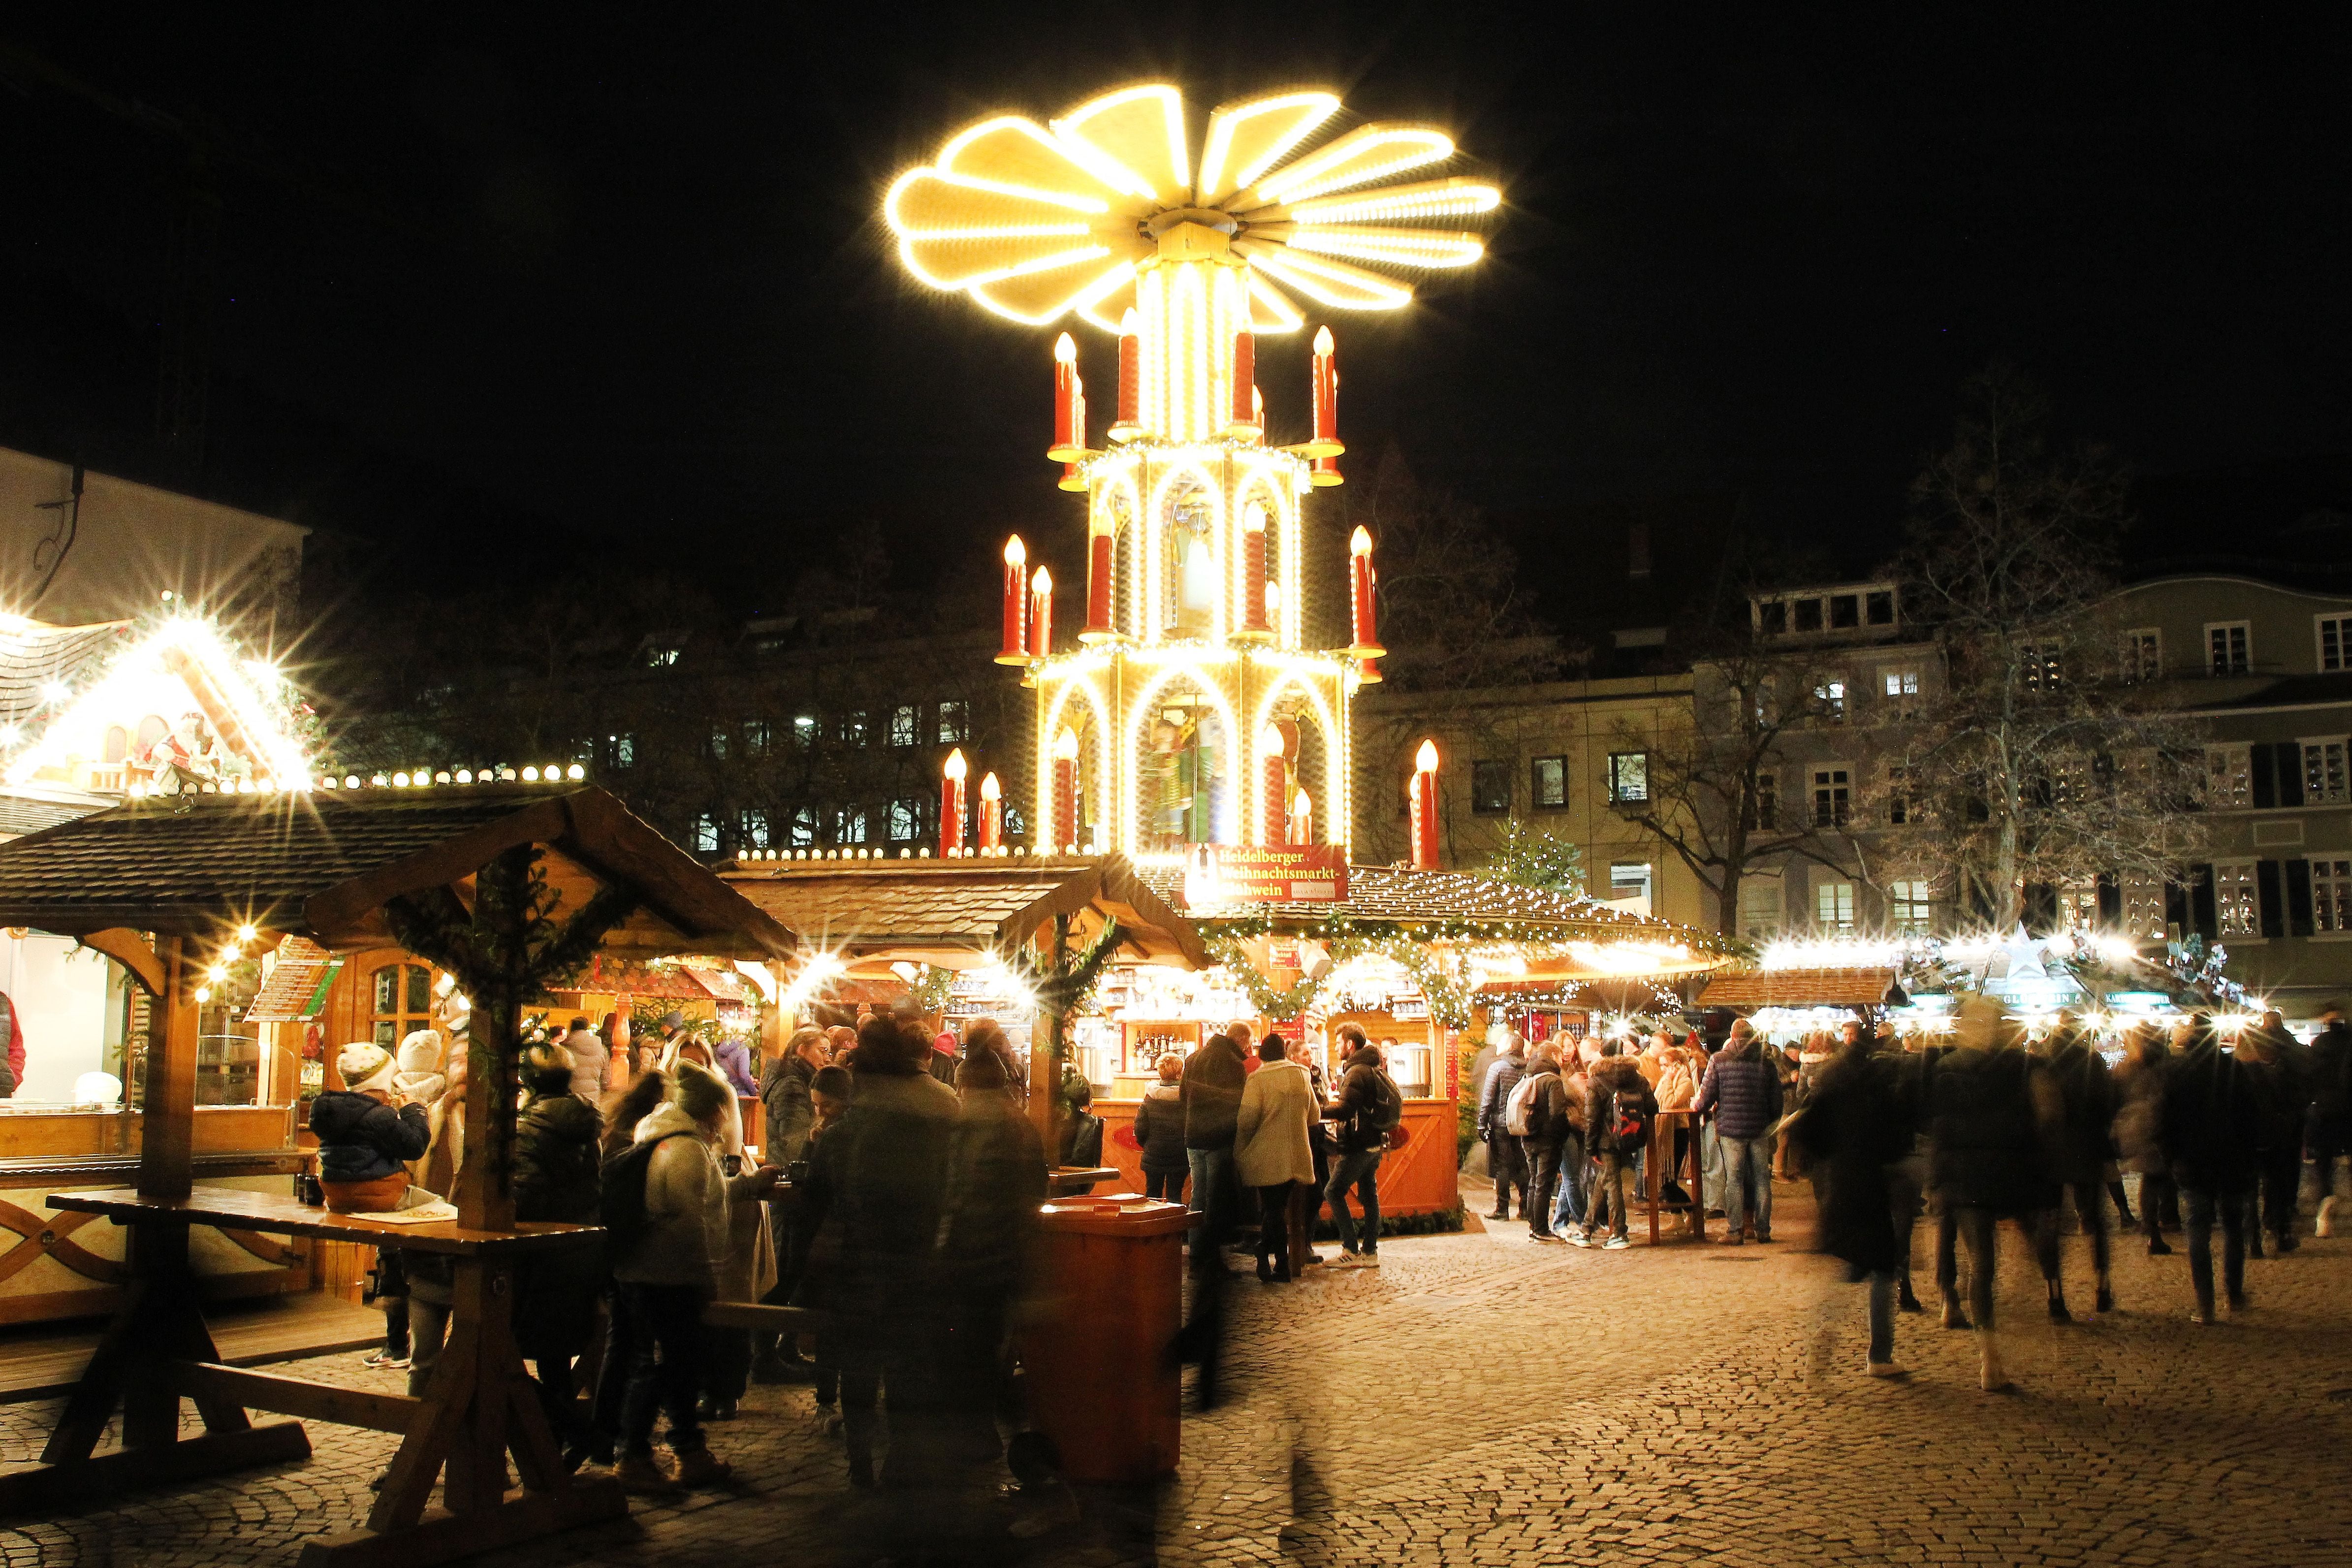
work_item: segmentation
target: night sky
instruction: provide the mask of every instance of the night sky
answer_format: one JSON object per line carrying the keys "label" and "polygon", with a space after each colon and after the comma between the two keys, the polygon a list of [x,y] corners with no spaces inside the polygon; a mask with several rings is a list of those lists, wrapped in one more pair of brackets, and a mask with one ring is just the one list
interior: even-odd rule
{"label": "night sky", "polygon": [[[2042,7],[2066,16],[1914,5],[1875,29],[1766,7],[1642,8],[1639,26],[1566,6],[825,6],[423,5],[66,7],[6,22],[0,67],[0,440],[163,481],[352,535],[427,546],[401,558],[504,569],[583,554],[705,572],[751,610],[852,522],[879,520],[909,582],[1073,514],[1045,462],[1051,331],[1017,328],[903,278],[876,214],[887,179],[982,111],[1054,112],[1107,85],[1150,76],[1181,82],[1195,108],[1295,81],[1331,84],[1357,117],[1433,120],[1500,178],[1508,200],[1488,262],[1394,316],[1340,319],[1345,435],[1361,460],[1393,443],[1419,472],[1488,507],[1541,582],[1574,567],[1579,510],[1639,498],[1741,495],[1757,526],[1866,543],[1891,535],[1918,457],[1948,426],[1958,380],[2001,355],[2043,380],[2068,430],[2106,440],[2141,471],[2286,510],[2334,501],[2352,409],[2352,111],[2345,25],[2227,8]],[[194,332],[209,388],[201,448],[157,437],[158,367],[173,321]],[[1304,402],[1303,341],[1263,351],[1261,379],[1277,419]],[[193,190],[219,205],[215,242],[176,262],[169,237]],[[1110,374],[1108,344],[1077,328],[1098,386]]]}

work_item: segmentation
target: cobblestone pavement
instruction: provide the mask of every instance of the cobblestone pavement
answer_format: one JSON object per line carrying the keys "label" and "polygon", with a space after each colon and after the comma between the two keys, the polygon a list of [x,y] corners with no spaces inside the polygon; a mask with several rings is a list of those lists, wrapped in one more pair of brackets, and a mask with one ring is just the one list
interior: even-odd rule
{"label": "cobblestone pavement", "polygon": [[[2252,1310],[2211,1330],[2189,1324],[2185,1258],[2147,1258],[2136,1239],[2117,1247],[2117,1313],[2093,1316],[2086,1243],[2067,1243],[2075,1326],[2051,1325],[2021,1237],[2004,1235],[2000,1309],[2012,1393],[1978,1391],[1972,1338],[1906,1315],[1897,1329],[1902,1381],[1863,1377],[1863,1292],[1802,1247],[1809,1205],[1784,1184],[1773,1247],[1667,1246],[1611,1253],[1529,1245],[1520,1224],[1384,1245],[1384,1268],[1272,1289],[1239,1280],[1229,1400],[1187,1420],[1182,1473],[1165,1489],[1087,1495],[1083,1523],[1024,1547],[992,1498],[853,1495],[804,1387],[755,1389],[741,1422],[714,1429],[714,1444],[743,1470],[740,1486],[481,1562],[513,1568],[590,1561],[631,1564],[1003,1563],[1053,1568],[1225,1563],[1855,1563],[2352,1565],[2352,1505],[2343,1480],[2352,1436],[2352,1239],[2306,1240],[2298,1255],[2250,1264]],[[305,1535],[348,1528],[363,1515],[391,1438],[313,1424],[314,1459],[203,1486],[130,1494],[108,1510],[55,1521],[0,1522],[0,1564],[291,1564]],[[0,1459],[31,1458],[56,1407],[0,1406]],[[346,1355],[288,1371],[389,1387]]]}

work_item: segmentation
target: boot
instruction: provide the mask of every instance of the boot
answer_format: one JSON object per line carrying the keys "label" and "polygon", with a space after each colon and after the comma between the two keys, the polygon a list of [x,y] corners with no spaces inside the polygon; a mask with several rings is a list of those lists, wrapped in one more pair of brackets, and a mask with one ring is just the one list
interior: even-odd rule
{"label": "boot", "polygon": [[2048,1299],[2048,1315],[2053,1322],[2063,1324],[2074,1321],[2061,1289],[2053,1288]]}
{"label": "boot", "polygon": [[733,1478],[732,1465],[718,1459],[705,1446],[698,1446],[677,1453],[676,1484],[681,1488],[696,1489],[726,1484]]}
{"label": "boot", "polygon": [[679,1483],[655,1455],[631,1453],[622,1458],[617,1469],[617,1478],[624,1489],[633,1493],[647,1495],[674,1495],[681,1489]]}
{"label": "boot", "polygon": [[1957,1292],[1947,1290],[1943,1296],[1941,1325],[1943,1329],[1965,1331],[1972,1328]]}
{"label": "boot", "polygon": [[1898,1297],[1898,1307],[1903,1311],[1910,1313],[1924,1313],[1924,1307],[1916,1293],[1908,1278],[1904,1278],[1899,1281]]}
{"label": "boot", "polygon": [[2114,1310],[2115,1301],[2109,1279],[2103,1277],[2098,1281],[2095,1301],[2095,1310],[2100,1313],[2107,1313]]}
{"label": "boot", "polygon": [[2318,1208],[2315,1224],[2315,1236],[2321,1237],[2328,1237],[2333,1236],[2333,1215],[2336,1200],[2332,1194],[2323,1200]]}
{"label": "boot", "polygon": [[2000,1391],[2009,1385],[2001,1363],[1996,1333],[1990,1329],[1977,1330],[1979,1352],[1979,1374],[1980,1389],[1989,1393]]}

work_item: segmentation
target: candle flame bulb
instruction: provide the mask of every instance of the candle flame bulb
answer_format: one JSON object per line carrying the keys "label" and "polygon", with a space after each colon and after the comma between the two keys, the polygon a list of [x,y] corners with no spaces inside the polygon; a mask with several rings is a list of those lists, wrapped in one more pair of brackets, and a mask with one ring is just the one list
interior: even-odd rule
{"label": "candle flame bulb", "polygon": [[1078,737],[1073,730],[1065,727],[1057,735],[1054,747],[1054,756],[1060,760],[1075,760],[1078,753]]}
{"label": "candle flame bulb", "polygon": [[[1328,325],[1319,327],[1313,342],[1314,353],[1318,357],[1330,357],[1334,353],[1334,341],[1329,329]],[[1069,341],[1066,332],[1063,340],[1066,343]]]}
{"label": "candle flame bulb", "polygon": [[[1054,351],[1055,359],[1065,364],[1074,363],[1077,356],[1075,342],[1070,334],[1066,331],[1058,336]],[[1328,328],[1318,343],[1328,343]],[[1319,347],[1318,352],[1328,353],[1328,347]]]}
{"label": "candle flame bulb", "polygon": [[1019,535],[1015,534],[1009,538],[1003,551],[1003,558],[1007,564],[1015,566],[1025,565],[1026,556],[1025,546]]}
{"label": "candle flame bulb", "polygon": [[1367,556],[1372,552],[1372,539],[1364,526],[1358,526],[1353,531],[1350,540],[1350,554],[1357,556]]}
{"label": "candle flame bulb", "polygon": [[1437,772],[1439,765],[1439,754],[1433,740],[1424,739],[1417,751],[1415,762],[1416,772],[1425,773]]}
{"label": "candle flame bulb", "polygon": [[992,802],[1000,800],[1002,796],[1002,789],[997,776],[992,771],[984,775],[980,787],[980,796],[983,801]]}
{"label": "candle flame bulb", "polygon": [[968,764],[960,748],[951,751],[944,765],[945,777],[960,781],[967,777]]}

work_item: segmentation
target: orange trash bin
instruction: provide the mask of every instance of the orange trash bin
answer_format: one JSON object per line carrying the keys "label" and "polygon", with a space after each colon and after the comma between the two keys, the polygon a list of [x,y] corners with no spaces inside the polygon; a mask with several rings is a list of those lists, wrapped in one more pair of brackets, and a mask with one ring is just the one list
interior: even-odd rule
{"label": "orange trash bin", "polygon": [[1180,1453],[1180,1377],[1167,1357],[1181,1318],[1181,1242],[1190,1219],[1186,1206],[1123,1194],[1052,1201],[1041,1208],[1045,1292],[1022,1338],[1022,1357],[1031,1421],[1055,1442],[1067,1479],[1095,1483],[1144,1482],[1175,1472]]}

